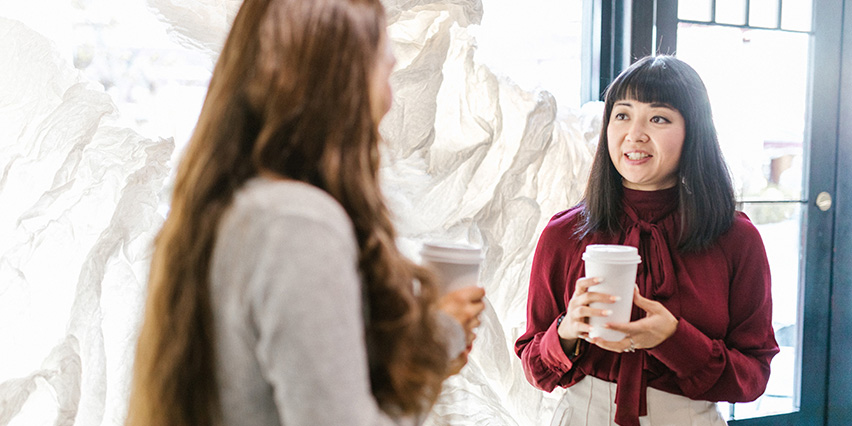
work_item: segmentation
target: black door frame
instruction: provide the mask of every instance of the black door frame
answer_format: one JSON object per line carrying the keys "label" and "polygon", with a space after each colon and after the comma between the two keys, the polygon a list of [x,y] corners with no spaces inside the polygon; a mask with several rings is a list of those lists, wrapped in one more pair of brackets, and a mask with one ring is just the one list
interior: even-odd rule
{"label": "black door frame", "polygon": [[[803,287],[801,321],[801,386],[798,412],[761,418],[733,421],[731,425],[818,425],[839,426],[852,424],[852,286],[852,172],[852,90],[852,0],[813,0],[813,29],[809,89],[809,123],[804,162],[804,173],[809,176],[804,195],[802,270]],[[590,25],[586,32],[586,48],[592,50],[584,67],[584,101],[601,99],[606,86],[634,60],[652,53],[676,54],[677,41],[677,0],[584,0],[584,12]],[[832,206],[825,212],[815,204],[816,197],[824,191],[833,198]]]}
{"label": "black door frame", "polygon": [[840,81],[836,153],[835,157],[837,174],[833,193],[836,203],[836,216],[833,242],[833,275],[831,295],[831,315],[829,365],[831,369],[831,377],[828,388],[828,425],[852,425],[852,333],[852,258],[852,192],[852,118],[852,0],[844,0]]}

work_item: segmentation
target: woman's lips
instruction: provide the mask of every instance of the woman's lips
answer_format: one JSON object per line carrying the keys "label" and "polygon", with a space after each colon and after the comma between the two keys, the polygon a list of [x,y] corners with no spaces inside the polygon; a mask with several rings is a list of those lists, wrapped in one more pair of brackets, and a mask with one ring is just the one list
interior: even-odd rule
{"label": "woman's lips", "polygon": [[628,159],[633,160],[640,160],[651,156],[652,155],[643,152],[633,151],[635,152],[631,152],[625,153],[625,155]]}
{"label": "woman's lips", "polygon": [[653,156],[647,153],[638,151],[631,151],[633,152],[628,152],[624,154],[624,156],[628,164],[636,165],[644,163],[648,161]]}

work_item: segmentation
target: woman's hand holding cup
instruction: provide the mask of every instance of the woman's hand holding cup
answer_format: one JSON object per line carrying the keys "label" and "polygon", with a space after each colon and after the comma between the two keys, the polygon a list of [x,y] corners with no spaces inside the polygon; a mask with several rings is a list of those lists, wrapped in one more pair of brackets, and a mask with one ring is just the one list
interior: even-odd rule
{"label": "woman's hand holding cup", "polygon": [[475,336],[473,330],[481,324],[479,316],[485,307],[484,301],[485,291],[483,288],[476,286],[468,286],[447,293],[440,297],[438,301],[438,309],[440,309],[458,321],[464,329],[467,336],[468,348],[471,345]]}
{"label": "woman's hand holding cup", "polygon": [[634,288],[633,304],[647,313],[643,318],[625,324],[607,324],[606,328],[624,333],[626,337],[620,341],[613,342],[600,339],[595,339],[594,343],[604,349],[616,352],[631,352],[637,349],[649,349],[654,348],[674,334],[678,325],[678,319],[659,302],[645,298],[639,292],[638,288]]}
{"label": "woman's hand holding cup", "polygon": [[437,308],[443,311],[461,324],[464,330],[467,345],[465,350],[456,359],[451,362],[450,371],[450,375],[457,374],[467,362],[468,356],[476,336],[474,329],[481,324],[480,315],[485,307],[484,301],[485,291],[483,288],[476,286],[469,286],[454,290],[445,294],[438,299]]}
{"label": "woman's hand holding cup", "polygon": [[557,331],[561,339],[571,347],[577,339],[588,339],[591,328],[589,324],[589,318],[593,316],[605,317],[611,314],[610,310],[593,308],[589,305],[592,303],[613,303],[619,299],[610,295],[589,290],[589,288],[600,283],[602,279],[595,277],[580,278],[576,283],[574,292],[568,305],[566,314]]}

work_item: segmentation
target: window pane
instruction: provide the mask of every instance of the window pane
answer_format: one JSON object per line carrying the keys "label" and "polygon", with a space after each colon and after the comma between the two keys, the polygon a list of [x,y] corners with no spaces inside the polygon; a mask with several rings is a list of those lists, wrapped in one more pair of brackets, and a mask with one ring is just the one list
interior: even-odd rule
{"label": "window pane", "polygon": [[750,0],[749,17],[749,25],[755,27],[778,28],[779,9],[779,0]]}
{"label": "window pane", "polygon": [[781,25],[783,29],[803,31],[811,31],[812,13],[812,0],[783,0],[782,9]]}
{"label": "window pane", "polygon": [[678,19],[683,20],[710,22],[712,19],[712,0],[680,0],[678,3]]}
{"label": "window pane", "polygon": [[546,90],[556,98],[560,109],[579,108],[581,104],[582,36],[583,0],[532,0],[521,2],[510,2],[499,0],[482,0],[485,12],[480,26],[472,26],[471,31],[476,39],[475,61],[486,65],[499,76],[507,77],[527,91]]}
{"label": "window pane", "polygon": [[681,24],[678,33],[678,56],[694,67],[702,77],[708,89],[721,145],[733,175],[738,198],[742,200],[800,200],[802,196],[802,159],[805,130],[809,34],[692,24]]}
{"label": "window pane", "polygon": [[716,22],[720,23],[736,25],[746,25],[746,4],[745,0],[716,0]]}

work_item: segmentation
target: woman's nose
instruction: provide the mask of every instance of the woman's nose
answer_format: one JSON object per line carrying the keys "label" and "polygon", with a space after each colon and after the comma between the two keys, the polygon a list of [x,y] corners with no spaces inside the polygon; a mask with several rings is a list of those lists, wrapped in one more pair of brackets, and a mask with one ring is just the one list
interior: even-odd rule
{"label": "woman's nose", "polygon": [[644,123],[637,120],[632,122],[628,131],[627,137],[630,141],[635,142],[646,142],[648,139]]}

